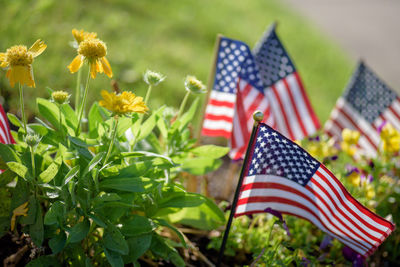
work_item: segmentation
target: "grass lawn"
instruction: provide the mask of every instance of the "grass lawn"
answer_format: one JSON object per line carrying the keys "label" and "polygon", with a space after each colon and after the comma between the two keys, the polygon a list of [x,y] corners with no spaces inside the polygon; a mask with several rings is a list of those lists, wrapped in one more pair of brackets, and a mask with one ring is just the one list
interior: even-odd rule
{"label": "grass lawn", "polygon": [[[302,78],[317,114],[322,122],[326,120],[337,98],[341,93],[350,75],[353,65],[339,48],[313,25],[288,7],[283,5],[276,0],[239,1],[187,0],[183,1],[147,0],[91,0],[85,1],[71,0],[67,1],[47,0],[32,1],[28,0],[10,1],[0,0],[1,6],[0,15],[2,19],[0,26],[0,51],[3,52],[12,45],[21,43],[30,46],[36,39],[41,38],[48,44],[48,49],[33,62],[37,89],[25,89],[27,107],[32,114],[35,108],[34,96],[46,96],[45,86],[58,90],[63,89],[73,92],[76,76],[69,73],[67,66],[77,53],[68,43],[72,41],[71,28],[78,28],[96,32],[108,45],[108,58],[113,69],[114,76],[123,90],[133,90],[140,95],[144,95],[146,87],[140,76],[147,68],[167,74],[167,80],[153,91],[150,106],[155,108],[165,103],[178,106],[184,95],[183,80],[187,74],[193,74],[205,82],[208,77],[216,34],[221,33],[226,36],[244,41],[253,47],[264,31],[274,21],[278,21],[278,33],[293,59]],[[10,88],[3,69],[0,73],[0,92],[7,100],[7,107],[14,113],[18,113],[18,90]],[[110,81],[105,75],[101,75],[90,83],[90,100],[98,100],[100,89],[110,89]]]}

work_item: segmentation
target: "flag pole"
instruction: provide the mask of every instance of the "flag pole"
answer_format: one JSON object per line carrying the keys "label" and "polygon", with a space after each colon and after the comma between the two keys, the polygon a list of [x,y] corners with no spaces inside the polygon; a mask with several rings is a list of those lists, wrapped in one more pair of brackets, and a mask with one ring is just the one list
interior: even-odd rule
{"label": "flag pole", "polygon": [[244,159],[244,160],[240,174],[233,201],[231,208],[230,214],[224,234],[222,242],[220,249],[217,263],[216,267],[220,266],[223,256],[230,229],[232,223],[233,217],[235,213],[238,200],[241,186],[244,178],[244,174],[247,162],[250,155],[250,151],[256,135],[259,124],[263,119],[263,113],[257,110],[253,115],[254,123],[251,135],[249,142]]}
{"label": "flag pole", "polygon": [[217,34],[216,40],[214,45],[213,58],[211,67],[208,78],[207,85],[207,96],[204,100],[203,98],[202,111],[203,116],[202,118],[198,123],[197,128],[197,132],[195,137],[199,140],[201,135],[202,126],[205,118],[205,111],[210,94],[214,84],[216,67],[218,58],[218,53],[221,40],[223,36],[222,34]]}

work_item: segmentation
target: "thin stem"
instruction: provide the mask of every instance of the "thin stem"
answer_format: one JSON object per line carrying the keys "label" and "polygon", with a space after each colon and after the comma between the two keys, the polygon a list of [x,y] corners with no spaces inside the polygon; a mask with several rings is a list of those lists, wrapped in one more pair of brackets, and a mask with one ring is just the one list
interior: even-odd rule
{"label": "thin stem", "polygon": [[75,135],[78,136],[79,134],[83,112],[84,111],[87,97],[88,90],[90,77],[90,68],[89,66],[88,73],[85,88],[83,98],[83,100],[80,106],[78,119],[78,123],[77,128],[75,132]]}
{"label": "thin stem", "polygon": [[114,119],[114,125],[112,134],[110,143],[108,149],[103,165],[103,166],[108,163],[107,162],[110,156],[113,146],[114,143],[117,130],[118,122],[118,116],[115,116]]}
{"label": "thin stem", "polygon": [[61,104],[58,104],[59,112],[59,125],[62,139],[64,138],[64,134],[62,124],[62,117]]}
{"label": "thin stem", "polygon": [[22,120],[25,133],[26,135],[27,133],[27,124],[25,114],[24,108],[24,104],[23,89],[21,83],[19,83],[19,94],[20,98],[21,114]]}
{"label": "thin stem", "polygon": [[[81,67],[78,71],[77,76],[77,82],[75,92],[75,108],[79,107],[79,105],[81,94],[81,75],[82,77],[81,73],[82,68]],[[76,112],[78,111],[76,108]]]}
{"label": "thin stem", "polygon": [[190,93],[190,91],[188,91],[185,96],[180,106],[179,112],[178,113],[178,117],[176,118],[180,118],[180,116],[181,116],[186,105],[186,103],[189,97]]}
{"label": "thin stem", "polygon": [[148,101],[152,91],[152,85],[149,85],[148,89],[146,93],[146,95],[144,101],[146,104],[147,106]]}
{"label": "thin stem", "polygon": [[33,146],[30,146],[31,154],[32,170],[33,177],[35,178],[36,174],[35,167],[34,152]]}

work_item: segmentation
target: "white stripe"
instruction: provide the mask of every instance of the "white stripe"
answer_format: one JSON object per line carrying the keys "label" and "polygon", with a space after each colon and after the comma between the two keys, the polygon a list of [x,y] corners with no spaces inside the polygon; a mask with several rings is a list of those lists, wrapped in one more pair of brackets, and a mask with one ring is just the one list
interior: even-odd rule
{"label": "white stripe", "polygon": [[396,113],[400,115],[400,103],[398,99],[396,99],[396,100],[392,102],[391,107],[393,108]]}
{"label": "white stripe", "polygon": [[277,130],[287,137],[288,136],[288,132],[285,125],[284,119],[282,116],[282,111],[281,111],[277,100],[273,91],[273,88],[270,87],[265,90],[265,94],[267,95],[269,102],[271,105],[271,112],[275,119],[276,124],[277,122],[276,128]]}
{"label": "white stripe", "polygon": [[222,115],[230,117],[233,117],[234,113],[234,108],[222,106],[218,106],[212,105],[209,104],[206,109],[206,114],[209,114],[218,116]]}
{"label": "white stripe", "polygon": [[223,130],[230,132],[232,131],[232,123],[224,120],[213,120],[205,119],[203,123],[203,129],[218,130],[220,129]]}
{"label": "white stripe", "polygon": [[246,145],[246,143],[244,139],[243,130],[247,131],[247,129],[242,129],[239,119],[238,115],[235,115],[233,119],[233,133],[232,138],[234,138],[235,142],[235,148],[237,148],[237,149],[245,145]]}
{"label": "white stripe", "polygon": [[331,138],[333,138],[337,141],[340,140],[341,134],[341,129],[335,124],[333,122],[330,118],[325,124],[325,130],[323,131],[328,131],[335,135]]}
{"label": "white stripe", "polygon": [[[338,239],[345,244],[350,247],[357,251],[358,253],[363,254],[367,251],[363,250],[356,247],[352,244],[348,242],[340,237],[329,231],[321,224],[317,218],[308,212],[303,209],[287,204],[270,202],[271,203],[250,203],[246,205],[246,210],[264,210],[269,207],[273,209],[278,210],[284,212],[295,214],[307,219],[323,231],[329,234]],[[237,207],[236,213],[240,214],[244,212],[243,205]]]}
{"label": "white stripe", "polygon": [[400,129],[400,124],[399,120],[395,117],[390,109],[386,109],[383,113],[382,115],[385,119],[387,121],[393,126],[397,129]]}
{"label": "white stripe", "polygon": [[[361,212],[356,212],[360,210],[359,209],[345,197],[340,187],[336,182],[336,179],[333,179],[323,168],[319,168],[318,171],[320,171],[322,175],[324,175],[330,182],[331,180],[331,184],[336,190],[339,194],[341,198],[348,207],[350,209],[360,215],[360,217],[371,225],[385,232],[389,230],[390,229],[386,227],[378,223],[377,223],[368,216]],[[332,191],[331,189],[323,180],[316,176],[314,176],[314,180],[318,178],[318,182],[322,185],[322,183],[325,184],[325,188],[332,192],[328,192],[333,196],[331,197],[336,197],[336,196]],[[347,209],[345,209],[346,214],[355,221],[357,220],[358,221],[351,213],[347,214]],[[379,234],[378,238],[382,238],[380,234],[370,229],[370,233],[376,235],[373,233],[375,233]],[[365,224],[361,222],[360,222],[360,224]]]}
{"label": "white stripe", "polygon": [[228,102],[235,103],[236,99],[236,94],[229,93],[212,90],[210,94],[210,99],[213,99],[219,101],[224,101]]}
{"label": "white stripe", "polygon": [[2,128],[0,128],[0,135],[4,141],[5,144],[9,144],[10,143],[7,138],[6,135],[6,134]]}
{"label": "white stripe", "polygon": [[285,113],[286,117],[288,120],[289,128],[291,129],[293,136],[294,139],[302,139],[303,137],[303,133],[301,132],[301,128],[294,109],[289,95],[287,92],[286,86],[282,80],[279,80],[275,85],[278,94],[281,101],[282,105],[284,108],[283,112]]}
{"label": "white stripe", "polygon": [[254,102],[257,97],[258,97],[259,93],[257,89],[253,88],[250,91],[246,96],[243,93],[244,87],[240,90],[242,90],[243,102],[244,110],[248,111],[250,107]]}
{"label": "white stripe", "polygon": [[314,134],[313,133],[317,130],[315,126],[310,113],[309,112],[301,91],[300,87],[295,76],[295,74],[292,74],[288,76],[287,75],[286,79],[293,96],[298,111],[301,119],[302,119],[304,127],[305,127],[308,135]]}
{"label": "white stripe", "polygon": [[[321,201],[308,190],[302,186],[286,178],[272,175],[256,175],[245,181],[247,184],[257,182],[270,182],[284,185],[292,188],[306,195],[315,202],[311,204],[308,200],[307,203],[303,203],[299,198],[304,199],[293,193],[284,190],[275,189],[256,189],[246,190],[241,192],[240,199],[252,196],[270,196],[283,197],[292,200],[296,200],[306,206],[311,208],[310,205],[314,205],[313,211],[317,214],[319,214],[318,208],[316,211],[316,207],[320,207],[330,219],[334,222],[333,226],[330,223],[324,215],[320,214],[322,220],[328,225],[331,230],[340,235],[336,226],[340,226],[343,231],[350,237],[355,240],[362,243],[370,248],[376,241],[372,240],[367,236],[358,230],[357,226],[350,222],[344,217],[340,216],[343,222],[339,222],[332,214],[325,204]],[[334,205],[326,194],[311,182],[310,185],[318,194],[323,199],[324,199],[332,211],[337,215],[339,215],[340,211],[336,209]],[[365,244],[367,241],[362,240],[344,227],[343,223],[353,230],[362,237],[368,240],[369,244]],[[280,190],[279,194],[274,194],[278,190]],[[340,206],[342,205],[338,202],[335,202]],[[369,229],[364,229],[368,232],[369,232]],[[331,229],[334,226],[335,230]]]}
{"label": "white stripe", "polygon": [[4,117],[3,116],[1,112],[0,114],[0,118],[1,124],[4,126],[2,127],[0,126],[4,131],[5,137],[7,138],[4,138],[5,142],[9,144],[11,143],[11,141],[9,135],[9,127],[8,129],[7,124]]}

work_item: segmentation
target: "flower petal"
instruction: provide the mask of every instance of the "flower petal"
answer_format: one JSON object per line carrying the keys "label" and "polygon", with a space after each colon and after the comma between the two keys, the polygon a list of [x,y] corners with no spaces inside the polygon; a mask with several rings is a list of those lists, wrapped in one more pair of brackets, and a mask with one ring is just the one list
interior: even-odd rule
{"label": "flower petal", "polygon": [[28,52],[29,51],[33,56],[33,57],[37,57],[38,56],[45,50],[47,46],[44,42],[39,39],[29,48]]}
{"label": "flower petal", "polygon": [[3,68],[8,66],[9,64],[6,60],[6,54],[4,53],[0,53],[0,63],[1,61],[0,66],[1,67]]}
{"label": "flower petal", "polygon": [[83,56],[79,55],[75,57],[68,67],[68,68],[72,74],[73,73],[74,73],[78,71],[81,67],[83,63]]}
{"label": "flower petal", "polygon": [[90,74],[92,79],[95,79],[96,78],[97,70],[97,63],[95,60],[91,62],[90,65]]}
{"label": "flower petal", "polygon": [[100,59],[104,72],[110,79],[113,75],[111,67],[108,61],[105,57],[104,57]]}

